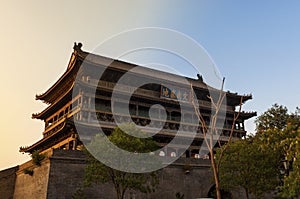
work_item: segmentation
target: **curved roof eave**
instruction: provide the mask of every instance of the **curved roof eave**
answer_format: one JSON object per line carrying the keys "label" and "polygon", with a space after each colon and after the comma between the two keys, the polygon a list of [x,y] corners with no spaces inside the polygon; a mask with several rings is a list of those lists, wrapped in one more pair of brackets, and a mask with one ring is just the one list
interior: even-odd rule
{"label": "curved roof eave", "polygon": [[[47,99],[47,97],[73,69],[77,61],[80,60],[90,63],[94,65],[108,65],[113,68],[121,70],[126,70],[128,71],[135,67],[139,67],[140,70],[136,70],[135,73],[143,75],[148,74],[149,71],[155,74],[155,78],[164,79],[170,80],[176,82],[182,80],[182,76],[175,74],[170,73],[156,70],[150,68],[144,67],[131,63],[126,62],[121,60],[114,59],[103,56],[90,53],[81,50],[82,45],[80,42],[77,46],[76,42],[73,48],[74,48],[74,52],[73,52],[69,62],[68,67],[64,74],[44,93],[40,95],[36,95],[36,100],[44,100],[42,101],[49,104],[53,103]],[[189,83],[196,87],[203,88],[207,88],[215,90],[220,90],[207,85],[199,75],[197,79],[186,77]],[[239,95],[238,93],[234,93],[227,91],[228,96],[233,98],[238,97],[243,97],[243,103],[248,100],[252,99],[252,95]]]}
{"label": "curved roof eave", "polygon": [[37,95],[36,96],[36,100],[41,100],[45,103],[50,104],[52,103],[47,100],[47,96],[54,90],[56,86],[60,84],[60,83],[72,70],[73,69],[77,59],[77,53],[75,52],[73,52],[70,59],[67,70],[66,70],[60,78],[45,92],[43,94]]}
{"label": "curved roof eave", "polygon": [[[48,110],[53,109],[51,108],[57,104],[55,103],[53,103],[50,105],[45,109],[41,112],[40,113],[32,114],[32,119],[46,119],[42,117],[44,116],[43,115],[47,113],[47,111],[50,111]],[[74,87],[74,83],[73,83],[67,92],[62,96],[55,101],[58,102],[62,99],[68,95],[73,88]]]}
{"label": "curved roof eave", "polygon": [[30,146],[22,147],[19,148],[19,152],[30,152],[36,147],[42,143],[48,140],[56,135],[58,135],[56,134],[65,128],[68,121],[66,120],[61,128],[60,128],[54,133],[49,136],[45,137],[44,137],[37,142]]}

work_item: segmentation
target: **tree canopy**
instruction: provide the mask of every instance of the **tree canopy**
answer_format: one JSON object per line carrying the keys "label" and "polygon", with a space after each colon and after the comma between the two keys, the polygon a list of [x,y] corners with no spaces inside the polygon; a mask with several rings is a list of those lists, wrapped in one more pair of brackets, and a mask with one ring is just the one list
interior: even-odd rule
{"label": "tree canopy", "polygon": [[[299,108],[296,108],[296,112],[289,113],[286,107],[275,104],[275,105],[263,114],[262,115],[263,117],[258,117],[257,121],[257,127],[258,131],[256,136],[261,140],[261,146],[266,147],[271,147],[273,150],[273,154],[275,154],[281,158],[281,162],[286,162],[285,174],[283,177],[283,184],[279,187],[282,196],[289,197],[296,197],[300,196],[300,148],[299,144],[300,138],[300,121]],[[265,117],[267,115],[273,117]]]}
{"label": "tree canopy", "polygon": [[289,113],[287,108],[281,105],[275,104],[256,119],[257,132],[254,136],[246,138],[242,140],[236,141],[230,145],[224,154],[220,166],[220,177],[221,187],[226,190],[229,190],[241,187],[245,188],[246,192],[258,197],[268,192],[276,190],[283,197],[296,197],[300,196],[300,148],[299,144],[300,140],[300,122],[299,109],[297,108],[295,112]]}
{"label": "tree canopy", "polygon": [[[157,172],[145,173],[137,174],[139,173],[130,173],[122,171],[117,170],[109,167],[96,159],[89,153],[88,163],[89,162],[88,166],[86,167],[85,178],[85,185],[111,183],[113,184],[116,194],[116,199],[123,199],[127,190],[135,190],[144,193],[154,192],[156,187],[159,182],[157,176]],[[143,138],[131,136],[124,132],[122,129],[125,129],[128,131],[135,132],[135,134],[144,134],[143,132],[135,127],[134,124],[124,124],[121,129],[120,127],[117,127],[108,138],[114,144],[120,148],[127,151],[140,153],[153,151],[157,149],[158,145],[150,138]],[[94,151],[101,153],[106,152],[103,150],[111,150],[103,145],[102,139],[104,138],[100,135],[96,135],[95,137],[87,147],[89,148],[93,148]]]}
{"label": "tree canopy", "polygon": [[221,188],[228,191],[240,188],[241,186],[245,190],[247,198],[249,198],[249,194],[259,197],[265,193],[272,191],[278,185],[277,181],[278,177],[277,172],[277,166],[280,162],[278,157],[273,154],[271,148],[261,148],[255,137],[250,137],[243,140],[239,140],[231,143],[224,154],[219,168]]}
{"label": "tree canopy", "polygon": [[288,109],[284,106],[276,104],[275,104],[265,112],[258,117],[255,122],[256,124],[256,128],[258,132],[273,129],[278,129],[282,130],[285,126],[286,128],[288,117],[289,119]]}

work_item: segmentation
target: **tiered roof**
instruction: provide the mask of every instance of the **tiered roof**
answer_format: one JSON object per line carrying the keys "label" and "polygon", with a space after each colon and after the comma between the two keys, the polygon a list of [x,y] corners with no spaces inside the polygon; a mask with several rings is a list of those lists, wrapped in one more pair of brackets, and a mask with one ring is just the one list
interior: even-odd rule
{"label": "tiered roof", "polygon": [[[73,48],[74,50],[71,56],[67,69],[63,75],[44,93],[36,96],[36,100],[41,100],[46,103],[51,105],[40,113],[31,115],[33,118],[40,119],[44,119],[48,116],[47,112],[54,108],[56,103],[58,103],[69,95],[71,94],[75,79],[76,74],[79,70],[80,66],[83,62],[87,62],[93,65],[103,65],[105,66],[109,64],[109,67],[116,70],[128,71],[135,67],[140,67],[138,68],[142,70],[137,70],[138,75],[146,76],[144,74],[150,74],[155,76],[150,78],[166,79],[168,80],[172,79],[181,78],[183,77],[177,75],[144,67],[129,63],[120,60],[116,60],[106,57],[89,53],[81,50],[82,45],[80,42],[77,46],[76,42]],[[243,97],[243,103],[252,98],[252,94],[245,95],[241,95],[227,91],[226,94],[227,98],[227,102],[235,106],[239,105],[241,97]],[[201,79],[185,78],[192,83],[194,87],[206,89],[208,88],[208,85],[204,83]],[[110,74],[109,79],[114,80],[117,78],[113,75],[118,75],[117,74]],[[252,115],[254,116],[254,112]]]}
{"label": "tiered roof", "polygon": [[[71,56],[67,69],[59,79],[44,93],[36,96],[36,100],[40,100],[49,105],[46,109],[39,113],[32,115],[32,118],[45,120],[53,114],[58,109],[72,99],[72,88],[73,90],[76,76],[83,62],[89,63],[94,66],[106,66],[116,72],[106,76],[107,81],[118,79],[116,76],[120,76],[120,74],[130,70],[133,68],[137,67],[141,70],[137,70],[136,75],[148,78],[156,78],[162,80],[175,80],[183,77],[177,75],[152,69],[125,62],[120,60],[117,60],[102,56],[93,54],[86,52],[81,49],[82,45],[81,43],[75,44],[73,48],[74,50]],[[240,104],[241,96],[243,103],[252,98],[252,95],[241,95],[227,91],[226,93],[227,101],[230,105],[234,107]],[[40,145],[49,145],[49,140],[54,139],[58,134],[54,133],[50,136],[44,136],[44,138],[31,146],[27,147],[21,147],[19,151],[26,152],[31,152],[36,149]],[[195,88],[207,90],[208,86],[202,79],[198,74],[198,79],[186,78]],[[245,120],[257,115],[256,112],[241,112],[239,116]],[[66,124],[71,122],[66,118],[63,125],[61,125],[61,131],[66,128]],[[234,114],[234,110],[230,110],[228,114]],[[49,130],[45,129],[44,135]],[[147,74],[151,74],[152,76],[147,76]],[[219,90],[215,89],[214,90],[219,92]]]}

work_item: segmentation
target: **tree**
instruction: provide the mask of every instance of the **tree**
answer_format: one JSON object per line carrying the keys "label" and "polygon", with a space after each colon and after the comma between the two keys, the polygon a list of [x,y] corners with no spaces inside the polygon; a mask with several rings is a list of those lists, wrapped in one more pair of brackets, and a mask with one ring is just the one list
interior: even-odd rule
{"label": "tree", "polygon": [[[227,93],[223,91],[225,79],[224,77],[222,83],[218,96],[207,96],[210,101],[212,105],[211,116],[210,120],[211,120],[209,127],[204,118],[200,112],[199,107],[196,100],[192,94],[192,102],[197,116],[200,123],[200,127],[203,133],[204,141],[208,149],[210,155],[211,167],[213,171],[213,176],[216,188],[216,193],[217,199],[221,199],[221,191],[219,183],[220,179],[219,178],[219,169],[223,154],[224,154],[227,148],[231,142],[236,122],[239,117],[241,110],[243,101],[243,97],[240,98],[240,102],[238,112],[235,112],[233,116],[233,120],[229,137],[227,144],[224,147],[220,148],[219,156],[216,162],[214,152],[215,145],[214,140],[216,139],[215,136],[221,134],[222,129],[220,130],[217,126],[219,120],[220,114],[223,111],[220,109],[227,105],[223,103]],[[218,138],[218,143],[220,147],[223,146]],[[193,90],[193,87],[191,83],[191,90]]]}
{"label": "tree", "polygon": [[300,195],[300,145],[299,147],[300,139],[300,118],[297,113],[296,111],[295,113],[291,114],[289,120],[288,118],[287,126],[282,131],[282,135],[284,135],[282,140],[280,143],[280,149],[283,151],[286,164],[288,170],[286,172],[286,176],[285,174],[284,179],[282,187],[281,186],[282,195],[286,197],[299,197]]}
{"label": "tree", "polygon": [[299,108],[297,108],[295,112],[289,114],[286,107],[275,104],[258,118],[256,121],[257,129],[257,133],[256,135],[261,143],[261,147],[266,148],[273,148],[273,153],[280,157],[281,161],[286,163],[287,166],[285,174],[283,177],[283,184],[278,188],[281,192],[282,196],[289,197],[296,197],[300,196],[300,182],[299,184],[300,176],[300,149],[299,145],[300,137],[300,123]]}
{"label": "tree", "polygon": [[286,127],[289,116],[287,107],[280,105],[279,105],[275,103],[274,105],[256,119],[255,124],[256,122],[256,128],[258,132],[273,129],[277,129],[281,130],[285,127]]}
{"label": "tree", "polygon": [[292,150],[293,153],[290,153],[286,158],[288,163],[292,162],[291,166],[287,165],[287,166],[291,168],[292,170],[288,172],[288,176],[285,176],[283,185],[281,188],[282,192],[282,196],[289,197],[295,197],[295,198],[300,196],[300,151],[299,142],[300,144],[299,127],[298,130],[298,136],[291,142],[289,146],[295,149]]}
{"label": "tree", "polygon": [[[278,184],[278,167],[280,163],[280,158],[274,154],[272,148],[261,148],[259,141],[256,137],[248,137],[248,138],[236,141],[230,144],[226,151],[223,155],[220,166],[219,170],[220,178],[220,185],[222,189],[229,191],[233,189],[237,189],[241,187],[245,190],[247,199],[249,198],[249,194],[259,197],[266,193],[271,191],[275,189]],[[219,153],[220,151],[218,149],[216,157],[220,157]]]}
{"label": "tree", "polygon": [[293,163],[293,170],[288,177],[284,179],[284,184],[282,188],[282,196],[287,197],[299,197],[300,189],[300,174],[299,170],[300,166],[300,162],[299,160],[300,158],[298,154],[297,160]]}
{"label": "tree", "polygon": [[[154,192],[158,182],[157,172],[145,173],[140,174],[138,173],[130,173],[114,169],[107,166],[93,157],[90,153],[87,158],[89,163],[86,168],[85,175],[85,185],[90,186],[91,184],[95,184],[112,183],[114,187],[116,194],[116,199],[123,199],[127,190],[135,190],[144,193]],[[135,128],[134,124],[127,124],[122,126],[122,129],[119,127],[116,128],[108,138],[112,143],[121,148],[128,151],[133,152],[143,153],[150,152],[156,150],[158,146],[155,141],[150,138],[143,138],[131,136],[123,131],[125,129],[126,132],[134,132],[134,135],[140,134],[144,134],[140,129]],[[102,141],[103,137],[98,134],[95,137],[87,147],[88,148],[93,148],[97,153],[102,153],[106,150],[111,150],[104,146]]]}

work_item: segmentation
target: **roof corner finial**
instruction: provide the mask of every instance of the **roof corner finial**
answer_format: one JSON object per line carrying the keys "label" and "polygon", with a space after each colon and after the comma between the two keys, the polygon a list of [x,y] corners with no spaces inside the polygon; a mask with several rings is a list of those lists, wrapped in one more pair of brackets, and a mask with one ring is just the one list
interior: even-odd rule
{"label": "roof corner finial", "polygon": [[82,43],[79,42],[78,45],[75,41],[74,44],[74,48],[73,46],[74,51],[81,51],[81,47],[83,46]]}
{"label": "roof corner finial", "polygon": [[202,75],[198,74],[197,73],[197,77],[199,81],[203,82],[203,78]]}

